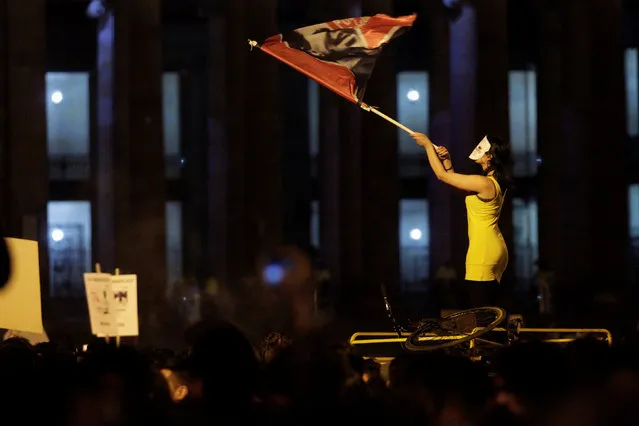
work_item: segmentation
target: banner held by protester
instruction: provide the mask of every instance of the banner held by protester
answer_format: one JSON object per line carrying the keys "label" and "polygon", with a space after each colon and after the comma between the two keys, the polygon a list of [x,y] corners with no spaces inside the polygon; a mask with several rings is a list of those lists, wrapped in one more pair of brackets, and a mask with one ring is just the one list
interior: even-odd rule
{"label": "banner held by protester", "polygon": [[249,46],[258,48],[316,81],[320,84],[351,102],[356,104],[366,111],[374,113],[410,134],[415,133],[410,129],[362,101],[367,83],[371,76],[377,59],[386,44],[408,31],[414,25],[417,15],[394,17],[382,14],[368,17],[359,17],[337,20],[297,29],[286,35],[280,34],[268,38],[262,44],[249,39]]}

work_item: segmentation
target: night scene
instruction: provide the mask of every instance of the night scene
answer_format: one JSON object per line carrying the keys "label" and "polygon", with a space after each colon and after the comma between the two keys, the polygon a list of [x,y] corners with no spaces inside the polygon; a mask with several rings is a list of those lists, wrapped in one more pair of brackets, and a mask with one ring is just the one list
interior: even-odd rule
{"label": "night scene", "polygon": [[433,426],[632,426],[639,415],[639,0],[0,0],[0,385],[0,404],[7,421],[52,426],[356,425]]}

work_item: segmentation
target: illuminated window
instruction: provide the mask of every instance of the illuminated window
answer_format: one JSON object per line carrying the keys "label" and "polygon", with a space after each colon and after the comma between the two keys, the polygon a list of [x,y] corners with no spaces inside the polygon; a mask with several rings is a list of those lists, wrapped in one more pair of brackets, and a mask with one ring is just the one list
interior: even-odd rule
{"label": "illuminated window", "polygon": [[639,94],[638,85],[639,81],[638,62],[638,50],[635,48],[625,50],[625,78],[626,84],[627,130],[629,136],[633,137],[639,135]]}
{"label": "illuminated window", "polygon": [[183,163],[180,149],[181,129],[180,86],[180,78],[178,72],[168,72],[163,74],[163,113],[164,149],[166,165],[166,177],[170,179],[176,179],[180,176]]}
{"label": "illuminated window", "polygon": [[311,157],[316,157],[319,153],[319,97],[320,89],[318,83],[309,79],[308,86],[308,100],[309,122],[309,144]]}
{"label": "illuminated window", "polygon": [[84,297],[85,293],[82,274],[92,270],[91,257],[92,232],[91,227],[91,204],[87,201],[56,201],[48,203],[47,214],[49,241],[50,283],[50,296],[55,297]]}
{"label": "illuminated window", "polygon": [[632,184],[629,188],[629,225],[630,237],[634,251],[635,261],[639,265],[639,184]]}
{"label": "illuminated window", "polygon": [[[402,72],[397,74],[397,120],[412,130],[424,133],[428,133],[429,115],[429,97],[428,74],[424,72]],[[408,133],[398,128],[398,146],[400,166],[400,173],[405,177],[424,175],[425,171],[424,152],[423,148],[418,146]]]}
{"label": "illuminated window", "polygon": [[423,199],[400,200],[400,216],[399,231],[400,253],[400,270],[402,285],[404,291],[425,291],[427,287],[427,281],[429,273],[429,241],[430,243],[428,212],[428,201]]}
{"label": "illuminated window", "polygon": [[310,240],[313,247],[320,248],[320,229],[319,206],[319,201],[311,201],[311,215],[310,236]]}
{"label": "illuminated window", "polygon": [[319,144],[320,134],[319,126],[320,116],[319,110],[320,106],[320,85],[313,80],[309,79],[308,84],[308,135],[309,151],[311,159],[311,176],[316,178],[318,167]]}
{"label": "illuminated window", "polygon": [[518,177],[535,176],[537,168],[537,109],[536,86],[536,71],[509,71],[509,106],[510,128],[510,141],[514,163],[514,175]]}
{"label": "illuminated window", "polygon": [[182,277],[183,259],[182,224],[182,203],[178,201],[168,201],[165,206],[166,222],[166,232],[167,284],[167,294],[172,294],[172,289]]}
{"label": "illuminated window", "polygon": [[629,188],[629,205],[630,233],[631,237],[635,238],[639,238],[639,184],[632,184]]}
{"label": "illuminated window", "polygon": [[530,282],[535,273],[535,263],[538,258],[538,209],[536,200],[525,200],[521,198],[513,198],[513,205],[514,249],[516,258],[515,262],[515,273],[517,278],[522,282]]}
{"label": "illuminated window", "polygon": [[90,174],[90,163],[89,159],[90,147],[90,112],[89,73],[49,72],[45,76],[46,91],[47,142],[50,165],[50,178],[56,180],[81,180],[88,179]]}

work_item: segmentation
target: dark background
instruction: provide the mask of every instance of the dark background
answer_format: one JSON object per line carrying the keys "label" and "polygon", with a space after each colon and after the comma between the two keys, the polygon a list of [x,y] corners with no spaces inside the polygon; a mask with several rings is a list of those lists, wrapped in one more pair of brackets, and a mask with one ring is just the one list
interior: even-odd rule
{"label": "dark background", "polygon": [[[408,75],[423,79],[428,113],[407,118],[451,151],[456,169],[470,174],[476,169],[466,156],[484,134],[496,133],[512,139],[516,163],[524,164],[502,216],[502,228],[508,240],[511,262],[503,286],[508,309],[537,313],[536,264],[555,274],[553,320],[585,326],[596,321],[634,323],[635,271],[639,252],[639,219],[630,218],[633,184],[639,183],[637,60],[637,3],[618,0],[482,0],[461,3],[458,10],[447,9],[440,0],[174,0],[113,0],[100,18],[87,18],[88,0],[4,0],[0,2],[0,204],[5,235],[40,240],[43,296],[47,328],[72,329],[86,323],[81,275],[99,261],[105,270],[119,269],[139,274],[141,326],[156,327],[190,282],[203,289],[211,288],[211,277],[237,299],[243,298],[241,280],[257,274],[257,258],[286,243],[310,251],[317,267],[330,271],[324,303],[344,318],[383,318],[378,292],[380,281],[411,311],[429,305],[432,276],[448,259],[462,277],[467,238],[462,197],[435,182],[422,153],[403,150],[397,128],[327,92],[310,87],[307,79],[260,52],[250,52],[246,42],[307,25],[357,15],[419,13],[415,27],[384,50],[367,89],[366,101],[401,121]],[[414,223],[424,224],[419,241],[406,238]],[[73,230],[62,243],[51,239],[53,230]],[[53,102],[55,92],[69,93],[58,105]]]}

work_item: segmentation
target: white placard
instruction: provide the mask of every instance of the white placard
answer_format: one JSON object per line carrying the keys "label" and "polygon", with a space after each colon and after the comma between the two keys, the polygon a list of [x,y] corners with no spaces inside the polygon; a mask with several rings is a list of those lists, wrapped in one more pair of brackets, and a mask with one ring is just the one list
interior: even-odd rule
{"label": "white placard", "polygon": [[101,273],[85,273],[84,278],[85,288],[88,306],[92,334],[99,336],[115,336],[115,327],[112,311],[110,307],[110,302],[113,297],[111,293],[111,274]]}
{"label": "white placard", "polygon": [[117,336],[139,336],[138,313],[137,282],[137,275],[115,275],[111,277],[112,302],[111,306],[116,319]]}
{"label": "white placard", "polygon": [[29,240],[9,238],[5,238],[11,264],[11,275],[8,282],[0,291],[0,328],[33,333],[43,333],[40,285],[40,272],[38,252],[38,242]]}
{"label": "white placard", "polygon": [[137,275],[114,275],[102,273],[84,273],[84,279],[92,333],[99,337],[134,336],[139,335],[137,294]]}

